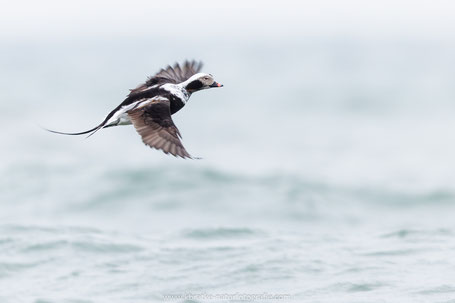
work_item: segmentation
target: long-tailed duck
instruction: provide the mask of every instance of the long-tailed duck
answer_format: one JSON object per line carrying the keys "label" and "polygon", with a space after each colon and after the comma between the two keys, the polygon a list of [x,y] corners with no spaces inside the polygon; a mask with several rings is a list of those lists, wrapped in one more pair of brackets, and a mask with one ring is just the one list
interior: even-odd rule
{"label": "long-tailed duck", "polygon": [[186,61],[181,68],[178,64],[160,70],[156,75],[149,77],[146,82],[131,90],[128,96],[122,103],[109,113],[102,123],[91,129],[83,132],[73,133],[67,133],[50,130],[47,131],[59,134],[70,135],[80,135],[87,134],[92,135],[100,129],[115,126],[133,124],[145,144],[153,148],[161,150],[165,153],[184,158],[192,158],[182,145],[180,132],[171,119],[171,115],[183,108],[189,99],[192,93],[200,90],[223,86],[215,81],[211,74],[200,73],[202,66],[202,62]]}

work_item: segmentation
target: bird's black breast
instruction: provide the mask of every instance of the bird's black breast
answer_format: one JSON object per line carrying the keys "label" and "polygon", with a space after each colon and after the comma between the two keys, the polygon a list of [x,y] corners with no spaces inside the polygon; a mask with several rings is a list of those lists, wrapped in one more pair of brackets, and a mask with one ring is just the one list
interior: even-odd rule
{"label": "bird's black breast", "polygon": [[184,107],[185,103],[178,97],[169,93],[169,97],[168,98],[170,101],[170,107],[171,115],[177,112]]}

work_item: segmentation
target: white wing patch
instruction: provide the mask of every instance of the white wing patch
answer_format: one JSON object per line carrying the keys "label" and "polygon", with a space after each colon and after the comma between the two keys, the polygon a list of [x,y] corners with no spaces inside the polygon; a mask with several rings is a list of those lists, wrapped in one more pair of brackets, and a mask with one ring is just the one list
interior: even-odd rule
{"label": "white wing patch", "polygon": [[167,83],[163,85],[160,87],[169,92],[173,95],[177,97],[182,100],[182,101],[185,105],[189,98],[190,97],[188,93],[181,84],[177,84]]}

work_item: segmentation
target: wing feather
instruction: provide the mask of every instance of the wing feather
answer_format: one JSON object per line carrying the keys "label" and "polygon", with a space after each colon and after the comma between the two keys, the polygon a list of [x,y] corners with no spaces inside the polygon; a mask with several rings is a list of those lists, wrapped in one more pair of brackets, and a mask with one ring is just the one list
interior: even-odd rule
{"label": "wing feather", "polygon": [[161,70],[153,76],[149,77],[146,82],[139,85],[135,88],[130,90],[129,96],[132,96],[143,91],[148,90],[151,86],[164,84],[169,83],[177,84],[185,81],[195,74],[201,71],[203,64],[202,62],[192,61],[186,60],[181,67],[177,62],[173,67],[169,65],[165,68]]}
{"label": "wing feather", "polygon": [[173,83],[175,84],[183,82],[190,78],[193,75],[201,71],[203,64],[202,62],[198,62],[194,61],[185,61],[182,67],[177,63],[173,67],[169,65],[167,68],[161,70],[155,75],[149,78],[146,83],[147,86],[164,83]]}
{"label": "wing feather", "polygon": [[180,133],[172,120],[170,110],[170,101],[161,97],[151,101],[149,105],[129,111],[128,114],[137,131],[141,136],[144,143],[153,148],[161,150],[167,154],[169,153],[177,157],[188,158],[192,158],[182,145],[180,138]]}

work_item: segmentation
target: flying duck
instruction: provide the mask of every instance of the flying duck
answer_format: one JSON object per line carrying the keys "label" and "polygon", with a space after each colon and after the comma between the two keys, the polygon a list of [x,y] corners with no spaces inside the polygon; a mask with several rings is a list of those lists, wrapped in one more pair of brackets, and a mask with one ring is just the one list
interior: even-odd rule
{"label": "flying duck", "polygon": [[51,130],[47,130],[54,133],[68,135],[80,135],[87,134],[92,135],[100,129],[115,126],[133,124],[145,144],[151,147],[177,157],[192,158],[182,145],[180,132],[170,116],[183,108],[194,92],[206,89],[223,86],[215,81],[211,74],[201,73],[202,62],[187,61],[181,66],[177,63],[173,66],[162,69],[144,83],[131,90],[124,101],[108,114],[104,120],[97,126],[87,131],[75,133],[66,133]]}

